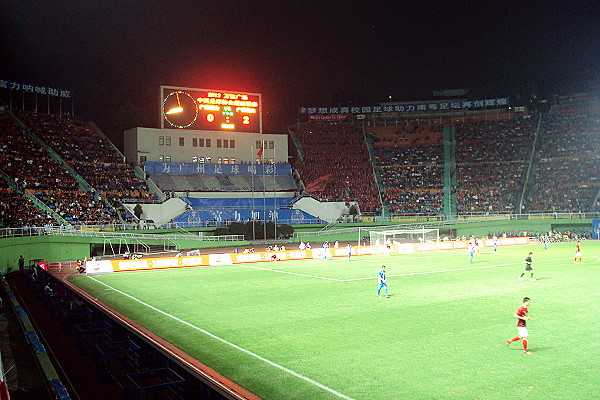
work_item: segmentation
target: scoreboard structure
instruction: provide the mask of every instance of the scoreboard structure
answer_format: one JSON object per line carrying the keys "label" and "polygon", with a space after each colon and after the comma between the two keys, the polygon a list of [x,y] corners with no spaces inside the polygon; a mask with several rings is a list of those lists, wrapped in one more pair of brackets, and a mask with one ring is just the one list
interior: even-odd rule
{"label": "scoreboard structure", "polygon": [[261,94],[222,90],[202,89],[167,86],[160,86],[160,129],[180,129],[258,133],[262,133],[262,111]]}

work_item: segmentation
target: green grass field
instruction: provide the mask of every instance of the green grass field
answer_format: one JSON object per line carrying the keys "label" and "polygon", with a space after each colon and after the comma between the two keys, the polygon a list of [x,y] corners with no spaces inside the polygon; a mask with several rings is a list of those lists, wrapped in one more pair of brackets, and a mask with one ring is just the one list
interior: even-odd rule
{"label": "green grass field", "polygon": [[[600,384],[600,242],[582,242],[584,264],[573,264],[574,243],[551,244],[549,251],[541,251],[541,245],[502,247],[496,254],[485,248],[471,265],[464,250],[385,256],[367,256],[351,259],[309,260],[78,276],[71,280],[98,298],[264,399],[316,400],[321,399],[496,399],[598,399]],[[506,340],[516,335],[516,320],[513,316],[525,295],[531,298],[529,329],[531,355],[523,354],[521,341],[505,346]],[[391,298],[376,297],[377,272],[382,264],[386,264]],[[536,282],[518,280],[528,251],[533,251]]]}

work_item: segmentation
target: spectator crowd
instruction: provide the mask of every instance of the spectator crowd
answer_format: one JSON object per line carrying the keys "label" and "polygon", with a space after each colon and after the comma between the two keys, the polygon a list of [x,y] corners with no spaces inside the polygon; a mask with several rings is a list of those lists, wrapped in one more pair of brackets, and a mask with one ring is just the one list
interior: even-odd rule
{"label": "spectator crowd", "polygon": [[[597,211],[600,207],[597,201],[600,185],[600,112],[598,108],[582,108],[567,111],[549,112],[534,118],[524,118],[519,114],[490,121],[473,119],[455,123],[456,169],[451,169],[457,185],[453,187],[458,213],[571,212]],[[73,224],[103,224],[135,219],[124,206],[124,202],[145,202],[155,200],[144,181],[126,163],[121,153],[89,122],[65,116],[26,113],[18,115],[23,126],[7,114],[0,114],[0,227],[58,224],[54,214]],[[361,128],[352,125],[309,122],[296,124],[291,129],[302,146],[304,157],[295,159],[294,165],[310,194],[326,201],[358,201],[361,212],[377,212],[381,206],[379,194],[392,213],[433,215],[443,212],[444,164],[443,126],[378,127],[369,130],[374,140],[375,169],[372,164],[367,140]],[[54,211],[48,213],[35,206],[37,199]],[[518,209],[521,193],[525,193],[523,210]],[[525,176],[531,159],[531,176]],[[230,181],[219,181],[220,185],[231,186]],[[376,173],[382,186],[377,188]]]}
{"label": "spectator crowd", "polygon": [[[294,164],[310,193],[324,200],[345,200],[356,199],[362,212],[375,212],[380,206],[380,201],[368,150],[364,141],[364,136],[361,130],[354,126],[346,124],[324,124],[308,122],[296,125],[292,128],[301,144],[305,155],[304,160],[297,160]],[[310,189],[312,183],[320,180],[321,184],[312,185],[313,189]]]}
{"label": "spectator crowd", "polygon": [[409,145],[395,144],[391,147],[389,146],[381,147],[379,142],[376,146],[376,155],[378,167],[381,174],[381,180],[383,192],[383,198],[392,214],[438,214],[442,212],[444,162],[443,157],[443,146],[434,144]]}
{"label": "spectator crowd", "polygon": [[475,213],[508,213],[515,212],[525,181],[525,175],[530,156],[535,133],[535,121],[514,115],[512,119],[484,120],[475,120],[467,121],[456,124],[456,143],[457,211],[462,214]]}
{"label": "spectator crowd", "polygon": [[[133,220],[133,216],[128,213],[122,202],[148,200],[153,198],[143,180],[139,179],[108,140],[102,137],[89,123],[64,116],[41,114],[21,114],[17,116],[24,125],[19,125],[14,118],[3,113],[0,117],[0,167],[2,178],[0,210],[3,214],[1,224],[6,227],[60,224],[53,216],[37,209],[29,199],[35,197],[68,223],[75,224],[101,224],[121,222],[119,211],[122,218]],[[90,186],[80,184],[70,168],[83,178]],[[22,208],[13,206],[22,203]],[[9,185],[6,179],[14,186]]]}
{"label": "spectator crowd", "polygon": [[593,204],[600,189],[600,110],[596,108],[558,112],[552,112],[544,115],[542,121],[531,182],[531,189],[526,197],[525,206],[528,211],[555,212],[565,211],[570,212],[600,211],[600,204]]}

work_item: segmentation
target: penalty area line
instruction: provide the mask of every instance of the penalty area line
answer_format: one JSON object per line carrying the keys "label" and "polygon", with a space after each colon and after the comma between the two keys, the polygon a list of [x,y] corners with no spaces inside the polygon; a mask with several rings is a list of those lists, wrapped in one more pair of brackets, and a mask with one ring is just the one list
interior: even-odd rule
{"label": "penalty area line", "polygon": [[[465,268],[453,269],[433,271],[416,272],[410,273],[387,275],[388,278],[393,277],[411,276],[416,275],[433,274],[449,272],[469,270],[478,269],[483,269],[502,266],[515,265],[514,263],[512,264],[505,264],[490,266],[469,267]],[[365,278],[361,278],[347,279],[343,282],[364,280],[377,279],[373,277],[367,277]]]}
{"label": "penalty area line", "polygon": [[[481,266],[460,268],[454,269],[441,270],[431,271],[417,272],[398,274],[391,275],[387,275],[388,278],[393,277],[411,276],[416,275],[433,274],[450,272],[470,270],[479,269],[486,269],[498,267],[502,267],[518,265],[522,263],[517,263],[499,264],[493,265]],[[377,279],[377,277],[365,277],[363,278],[358,278],[339,280],[342,282],[358,281],[363,280],[368,280]],[[544,260],[539,262],[555,261],[560,260],[562,261],[564,259],[553,259],[551,260]]]}
{"label": "penalty area line", "polygon": [[172,319],[197,331],[202,333],[220,342],[244,353],[253,357],[293,376],[320,388],[336,396],[345,400],[354,400],[354,399],[339,392],[290,369],[267,359],[257,354],[243,348],[216,335],[179,318],[172,315],[115,288],[90,276],[89,278],[115,291],[116,292],[149,308],[156,312]]}
{"label": "penalty area line", "polygon": [[286,271],[272,269],[243,264],[238,264],[235,266],[241,266],[247,268],[252,268],[260,270],[268,271],[273,272],[285,274],[295,275],[300,276],[320,279],[325,280],[340,282],[344,282],[346,280],[343,280],[318,276],[298,273]]}

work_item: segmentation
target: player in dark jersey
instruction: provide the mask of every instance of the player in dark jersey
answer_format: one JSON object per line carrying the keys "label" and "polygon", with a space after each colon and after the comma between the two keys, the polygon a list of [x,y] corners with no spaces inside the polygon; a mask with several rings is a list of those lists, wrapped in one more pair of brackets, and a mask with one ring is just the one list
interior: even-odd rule
{"label": "player in dark jersey", "polygon": [[530,300],[528,297],[524,297],[522,305],[517,311],[514,315],[518,320],[517,324],[517,328],[518,332],[517,336],[511,339],[507,340],[506,346],[509,346],[511,342],[517,341],[521,339],[523,340],[523,345],[524,353],[528,355],[532,353],[528,350],[528,330],[525,322],[532,319],[527,315],[528,311],[528,307],[530,304]]}
{"label": "player in dark jersey", "polygon": [[531,263],[532,265],[532,252],[529,252],[529,253],[528,257],[524,260],[526,264],[524,270],[520,276],[517,278],[521,281],[526,272],[530,272],[531,274],[529,281],[537,281],[533,277],[534,272]]}

